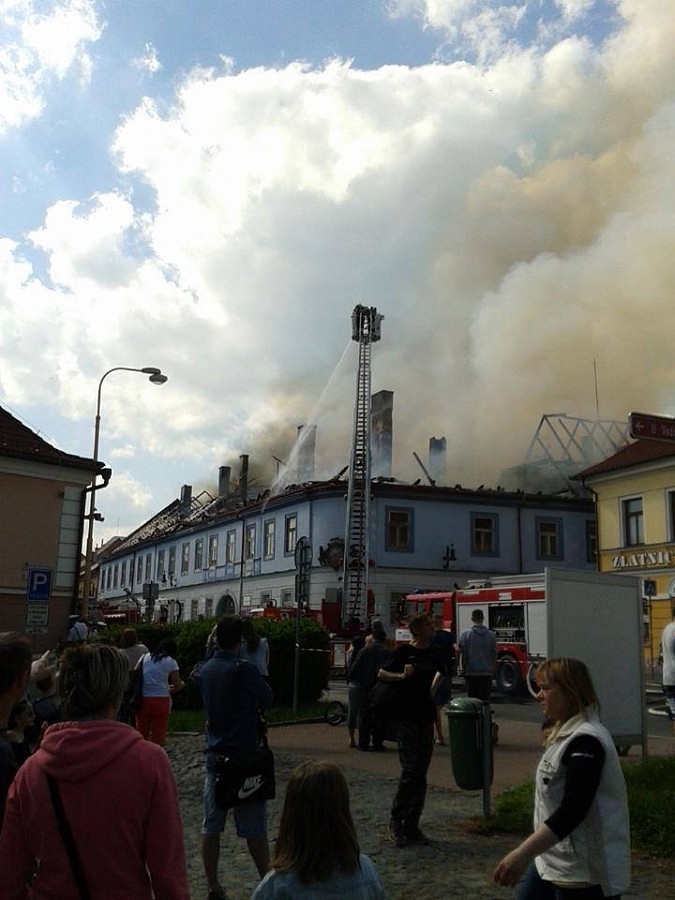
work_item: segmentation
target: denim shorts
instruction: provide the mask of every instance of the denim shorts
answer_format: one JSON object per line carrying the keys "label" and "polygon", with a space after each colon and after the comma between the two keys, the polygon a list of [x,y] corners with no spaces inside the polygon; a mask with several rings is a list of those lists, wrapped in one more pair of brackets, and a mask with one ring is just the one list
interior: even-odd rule
{"label": "denim shorts", "polygon": [[675,722],[675,685],[664,685],[663,689],[666,699],[667,708],[670,720]]}
{"label": "denim shorts", "polygon": [[[237,834],[240,838],[249,839],[264,836],[267,832],[266,801],[256,801],[233,808],[233,813]],[[201,832],[202,835],[210,835],[219,834],[223,831],[227,816],[228,810],[217,807],[215,800],[215,773],[207,771],[205,775],[203,794],[204,815]]]}

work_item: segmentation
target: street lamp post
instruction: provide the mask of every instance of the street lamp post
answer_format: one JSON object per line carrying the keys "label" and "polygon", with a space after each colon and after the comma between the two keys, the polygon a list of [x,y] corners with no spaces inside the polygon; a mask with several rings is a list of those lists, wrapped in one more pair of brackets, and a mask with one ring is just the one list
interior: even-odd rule
{"label": "street lamp post", "polygon": [[[95,501],[97,488],[96,483],[96,472],[90,491],[89,511],[86,517],[88,522],[87,538],[85,556],[85,568],[83,590],[80,609],[81,616],[86,620],[88,618],[89,600],[91,592],[93,553],[93,537],[94,521],[96,516]],[[153,367],[138,368],[119,366],[110,369],[104,373],[98,384],[96,414],[95,421],[93,459],[98,462],[100,427],[101,393],[104,380],[112,373],[118,371],[136,372],[148,375],[151,383],[160,385],[165,383],[168,379],[159,368]]]}

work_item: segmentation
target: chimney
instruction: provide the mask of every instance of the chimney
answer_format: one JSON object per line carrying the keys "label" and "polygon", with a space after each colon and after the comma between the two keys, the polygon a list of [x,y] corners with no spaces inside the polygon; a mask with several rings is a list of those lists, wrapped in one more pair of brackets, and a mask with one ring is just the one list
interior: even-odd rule
{"label": "chimney", "polygon": [[316,425],[300,425],[297,430],[298,434],[297,439],[298,452],[297,457],[297,469],[298,481],[301,483],[312,481],[314,477],[315,460],[316,440]]}
{"label": "chimney", "polygon": [[222,499],[227,499],[230,491],[230,485],[231,467],[227,466],[219,466],[218,489],[218,497]]}
{"label": "chimney", "polygon": [[382,390],[372,395],[371,400],[371,477],[391,477],[392,467],[393,417],[393,391]]}
{"label": "chimney", "polygon": [[181,489],[180,498],[180,513],[182,517],[187,516],[191,510],[192,490],[192,485],[183,485]]}
{"label": "chimney", "polygon": [[447,442],[445,437],[439,438],[431,437],[429,440],[429,472],[434,481],[441,484],[446,483],[446,464]]}
{"label": "chimney", "polygon": [[249,458],[248,454],[243,454],[239,456],[241,461],[240,478],[240,492],[242,503],[247,503],[248,483],[248,466]]}

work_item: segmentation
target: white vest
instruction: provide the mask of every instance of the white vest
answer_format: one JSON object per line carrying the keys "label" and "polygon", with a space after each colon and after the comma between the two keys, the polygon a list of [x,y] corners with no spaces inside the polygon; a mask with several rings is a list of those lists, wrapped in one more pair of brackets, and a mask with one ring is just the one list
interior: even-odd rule
{"label": "white vest", "polygon": [[625,783],[617,752],[610,734],[593,713],[589,713],[587,718],[579,714],[564,724],[551,745],[547,747],[537,768],[534,819],[535,830],[555,812],[563,798],[566,770],[561,760],[571,740],[583,734],[591,735],[600,741],[605,751],[605,758],[599,785],[587,815],[577,828],[547,851],[536,858],[536,866],[541,879],[561,884],[576,882],[600,885],[606,897],[622,894],[630,886],[630,840],[628,806]]}

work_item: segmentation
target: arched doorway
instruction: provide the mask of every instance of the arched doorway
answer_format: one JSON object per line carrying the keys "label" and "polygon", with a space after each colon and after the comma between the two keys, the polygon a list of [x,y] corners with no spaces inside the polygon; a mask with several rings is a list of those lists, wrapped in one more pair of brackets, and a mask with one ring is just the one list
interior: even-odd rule
{"label": "arched doorway", "polygon": [[216,605],[215,615],[218,619],[225,615],[236,615],[236,603],[233,597],[229,594],[224,594],[219,599]]}

